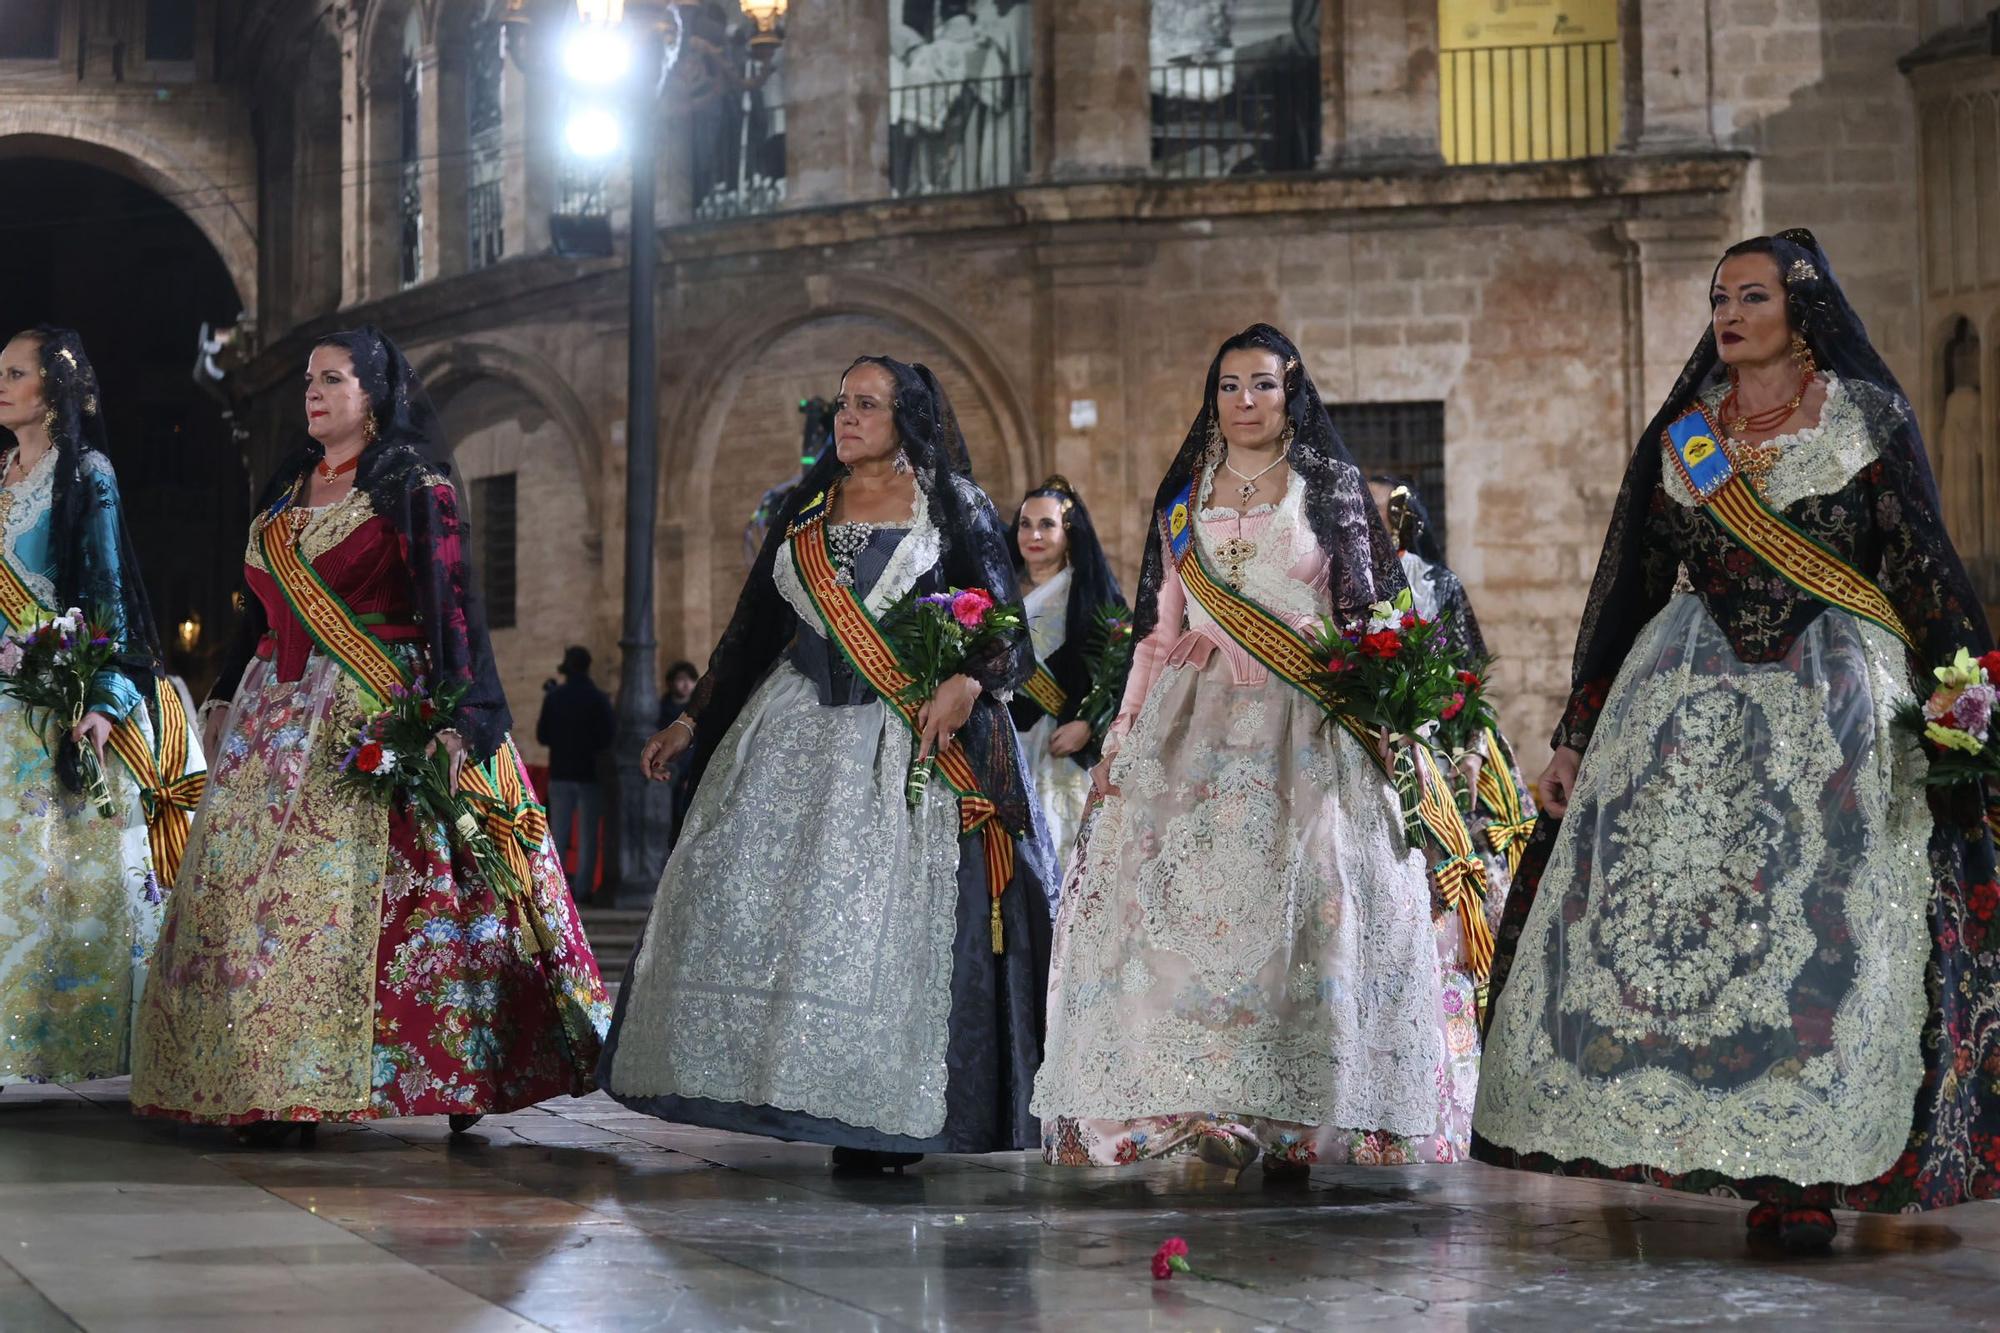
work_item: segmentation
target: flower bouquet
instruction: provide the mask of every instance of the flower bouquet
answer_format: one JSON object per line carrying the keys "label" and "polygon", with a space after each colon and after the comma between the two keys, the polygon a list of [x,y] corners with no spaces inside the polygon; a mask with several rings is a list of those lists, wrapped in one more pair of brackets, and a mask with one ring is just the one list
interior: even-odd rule
{"label": "flower bouquet", "polygon": [[0,693],[22,702],[30,726],[42,735],[44,747],[55,762],[57,773],[71,790],[86,794],[102,816],[111,817],[115,813],[105,775],[93,746],[76,744],[69,734],[89,709],[93,679],[116,664],[117,644],[102,617],[90,618],[74,607],[52,620],[0,635]]}
{"label": "flower bouquet", "polygon": [[1125,682],[1131,666],[1135,647],[1132,616],[1128,609],[1115,603],[1107,603],[1097,612],[1097,622],[1088,648],[1089,686],[1079,706],[1078,719],[1090,726],[1093,736],[1102,736],[1116,716],[1122,701]]}
{"label": "flower bouquet", "polygon": [[1972,785],[1984,779],[2000,779],[2000,747],[1992,733],[2000,680],[2000,650],[1975,658],[1961,647],[1951,663],[1933,670],[1938,684],[1926,701],[1903,705],[1894,717],[1898,728],[1919,737],[1930,760],[1926,781],[1932,786]]}
{"label": "flower bouquet", "polygon": [[410,687],[393,687],[387,707],[364,720],[339,763],[338,787],[390,800],[401,793],[415,815],[443,826],[454,843],[471,857],[479,872],[501,901],[513,904],[539,947],[544,930],[527,886],[519,879],[496,840],[487,832],[470,797],[453,785],[451,759],[440,740],[468,686],[457,681],[431,692],[421,676]]}
{"label": "flower bouquet", "polygon": [[[972,656],[1024,624],[1020,606],[998,604],[988,590],[951,588],[944,592],[923,595],[907,594],[886,611],[880,627],[912,679],[902,692],[902,703],[916,710],[932,699],[946,679],[960,672]],[[921,804],[936,762],[934,755],[919,762],[913,757],[904,788],[910,807]]]}
{"label": "flower bouquet", "polygon": [[1404,832],[1410,846],[1421,846],[1424,833],[1417,812],[1421,784],[1413,747],[1423,745],[1447,750],[1455,758],[1471,746],[1492,716],[1479,669],[1474,669],[1444,632],[1443,624],[1417,615],[1407,589],[1393,601],[1373,604],[1365,617],[1343,628],[1326,619],[1311,637],[1324,668],[1311,682],[1337,709],[1377,732],[1383,738],[1391,776],[1402,802]]}

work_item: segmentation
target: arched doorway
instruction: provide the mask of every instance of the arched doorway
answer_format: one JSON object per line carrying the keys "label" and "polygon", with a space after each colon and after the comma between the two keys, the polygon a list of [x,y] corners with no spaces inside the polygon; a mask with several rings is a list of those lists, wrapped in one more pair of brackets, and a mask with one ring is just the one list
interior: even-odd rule
{"label": "arched doorway", "polygon": [[[6,292],[9,324],[0,337],[43,322],[78,329],[100,377],[111,456],[120,480],[129,525],[164,643],[196,690],[203,688],[231,634],[250,500],[242,453],[223,417],[223,406],[197,385],[192,374],[201,324],[232,325],[242,311],[241,295],[211,241],[183,209],[132,179],[92,163],[53,157],[13,156],[0,163],[10,187],[0,194],[0,292]],[[20,144],[0,144],[0,155]]]}

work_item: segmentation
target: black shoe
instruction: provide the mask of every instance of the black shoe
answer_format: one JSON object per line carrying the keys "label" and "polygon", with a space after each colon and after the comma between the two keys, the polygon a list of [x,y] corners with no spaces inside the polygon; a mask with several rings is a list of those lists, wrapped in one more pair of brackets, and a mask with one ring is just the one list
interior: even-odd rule
{"label": "black shoe", "polygon": [[836,1146],[831,1149],[831,1167],[838,1174],[879,1174],[886,1171],[901,1174],[903,1168],[921,1161],[924,1155],[920,1153],[882,1151]]}
{"label": "black shoe", "polygon": [[467,1132],[483,1119],[483,1112],[474,1114],[452,1114],[448,1116],[449,1127],[452,1134],[461,1135]]}
{"label": "black shoe", "polygon": [[1789,1209],[1783,1214],[1779,1224],[1779,1240],[1786,1250],[1794,1254],[1820,1253],[1829,1249],[1836,1233],[1837,1225],[1829,1210],[1816,1208]]}
{"label": "black shoe", "polygon": [[274,1149],[282,1148],[296,1131],[300,1148],[310,1148],[316,1145],[318,1122],[295,1122],[279,1120],[264,1120],[244,1124],[235,1128],[234,1139],[239,1146]]}

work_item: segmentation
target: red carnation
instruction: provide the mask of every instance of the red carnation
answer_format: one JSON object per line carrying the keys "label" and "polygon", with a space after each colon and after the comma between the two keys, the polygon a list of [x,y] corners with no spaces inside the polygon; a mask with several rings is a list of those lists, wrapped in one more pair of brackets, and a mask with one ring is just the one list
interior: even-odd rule
{"label": "red carnation", "polygon": [[429,721],[437,715],[437,709],[434,703],[427,699],[419,705],[419,715],[422,720]]}
{"label": "red carnation", "polygon": [[357,749],[354,764],[355,768],[364,773],[374,774],[381,766],[384,756],[384,750],[381,744],[371,741]]}
{"label": "red carnation", "polygon": [[1385,660],[1393,659],[1400,651],[1402,644],[1401,636],[1395,630],[1385,629],[1364,635],[1359,642],[1359,649],[1363,654]]}
{"label": "red carnation", "polygon": [[1152,1273],[1155,1280],[1170,1280],[1174,1271],[1191,1272],[1186,1263],[1188,1248],[1183,1238],[1170,1237],[1160,1245],[1152,1259]]}
{"label": "red carnation", "polygon": [[1996,650],[1979,657],[1978,663],[1988,676],[1989,681],[2000,682],[2000,650]]}
{"label": "red carnation", "polygon": [[1460,684],[1470,687],[1479,685],[1479,677],[1473,672],[1461,670],[1456,673],[1456,677]]}
{"label": "red carnation", "polygon": [[1400,623],[1402,628],[1406,630],[1414,627],[1417,621],[1417,615],[1412,611],[1406,611],[1402,614]]}
{"label": "red carnation", "polygon": [[1464,706],[1466,696],[1462,693],[1454,693],[1451,701],[1441,712],[1440,716],[1442,720],[1451,720],[1457,716]]}
{"label": "red carnation", "polygon": [[978,629],[983,623],[985,616],[994,604],[993,598],[984,591],[977,589],[969,589],[958,592],[952,599],[951,610],[954,617],[966,629]]}

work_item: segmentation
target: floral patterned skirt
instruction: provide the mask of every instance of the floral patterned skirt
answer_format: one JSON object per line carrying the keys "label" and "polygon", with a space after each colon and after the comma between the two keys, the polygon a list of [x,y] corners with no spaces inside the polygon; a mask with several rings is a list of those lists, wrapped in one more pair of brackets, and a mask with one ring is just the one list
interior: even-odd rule
{"label": "floral patterned skirt", "polygon": [[15,1082],[72,1082],[124,1074],[129,1067],[134,1006],[160,926],[162,893],[150,870],[150,855],[136,787],[115,759],[105,768],[117,815],[103,818],[84,798],[60,786],[52,761],[15,701],[0,697],[0,1085]]}
{"label": "floral patterned skirt", "polygon": [[167,917],[139,1021],[132,1094],[135,1111],[182,1120],[237,1124],[263,1119],[352,1120],[411,1115],[503,1112],[554,1096],[586,1092],[610,1010],[558,861],[547,843],[532,857],[532,892],[558,943],[548,952],[524,956],[517,925],[463,856],[454,856],[442,829],[412,818],[406,808],[336,788],[337,762],[364,709],[355,685],[316,653],[299,681],[285,682],[264,662],[253,663],[239,691]]}
{"label": "floral patterned skirt", "polygon": [[1267,1156],[1310,1162],[1456,1161],[1465,1154],[1478,1057],[1473,980],[1464,972],[1456,917],[1434,919],[1422,856],[1404,848],[1395,795],[1370,758],[1348,734],[1322,728],[1318,712],[1282,680],[1237,687],[1219,654],[1207,668],[1170,667],[1155,685],[1112,768],[1122,794],[1107,798],[1088,820],[1062,896],[1050,993],[1050,1036],[1035,1098],[1050,1163],[1111,1166],[1188,1150],[1211,1125],[1253,1139]]}

